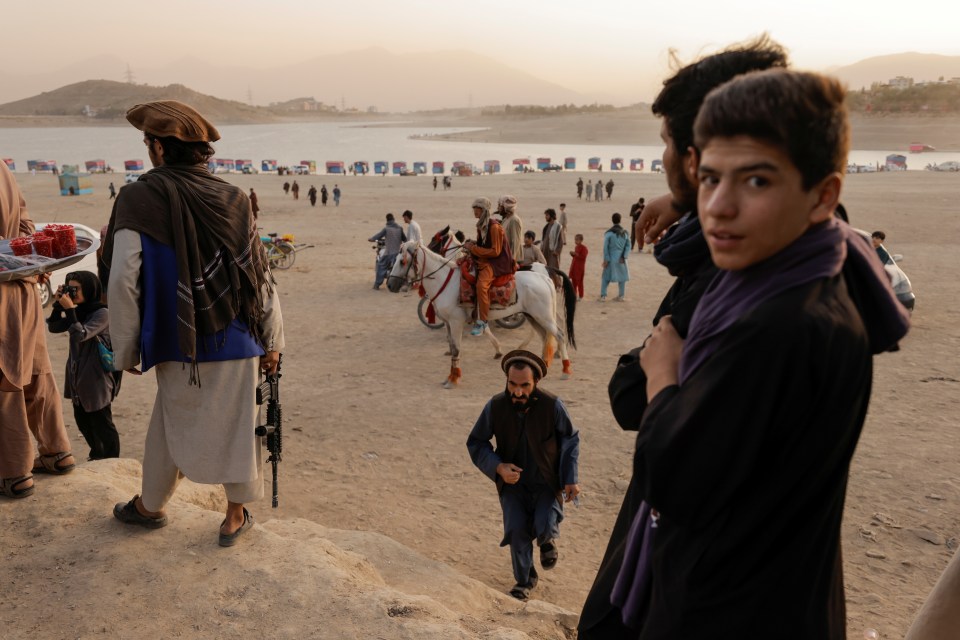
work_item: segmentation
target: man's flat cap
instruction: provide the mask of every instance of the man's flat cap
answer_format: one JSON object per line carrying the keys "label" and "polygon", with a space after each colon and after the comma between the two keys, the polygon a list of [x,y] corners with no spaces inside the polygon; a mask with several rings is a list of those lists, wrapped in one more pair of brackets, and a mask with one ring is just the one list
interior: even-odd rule
{"label": "man's flat cap", "polygon": [[216,128],[193,108],[183,103],[173,100],[163,100],[136,105],[127,111],[126,118],[136,128],[155,137],[173,137],[186,142],[214,142],[220,139],[220,135]]}
{"label": "man's flat cap", "polygon": [[525,350],[513,350],[505,355],[502,359],[501,364],[502,369],[506,374],[511,365],[517,362],[522,362],[528,365],[532,368],[537,379],[541,379],[547,375],[547,367],[545,363],[541,358],[529,351]]}

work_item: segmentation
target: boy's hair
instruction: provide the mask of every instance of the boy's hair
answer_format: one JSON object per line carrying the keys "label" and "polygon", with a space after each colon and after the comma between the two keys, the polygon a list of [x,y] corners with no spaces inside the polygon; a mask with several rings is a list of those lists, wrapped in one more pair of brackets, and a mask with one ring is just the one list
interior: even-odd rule
{"label": "boy's hair", "polygon": [[[668,130],[678,152],[682,155],[687,153],[687,148],[694,145],[693,125],[699,109],[706,95],[713,89],[737,76],[748,72],[788,66],[788,59],[784,48],[764,34],[752,42],[734,45],[719,53],[708,56],[679,70],[676,74],[664,81],[664,86],[652,106],[652,114],[666,118]],[[672,63],[677,64],[677,58],[672,53]]]}
{"label": "boy's hair", "polygon": [[844,173],[850,141],[850,130],[845,103],[846,91],[836,79],[815,73],[773,69],[744,75],[712,91],[706,98],[695,123],[695,143],[698,149],[704,149],[711,139],[744,136],[764,141],[783,150],[802,175],[803,190],[808,190],[833,172]]}
{"label": "boy's hair", "polygon": [[402,214],[402,217],[412,219],[413,217],[413,212],[409,210],[405,210]]}
{"label": "boy's hair", "polygon": [[881,241],[885,241],[886,236],[884,231],[874,231],[871,235],[872,238],[877,238],[881,240]]}
{"label": "boy's hair", "polygon": [[524,237],[526,238],[535,239],[536,235],[534,231],[529,230],[524,233]]}
{"label": "boy's hair", "polygon": [[544,211],[545,214],[549,216],[550,220],[556,220],[557,216],[556,212],[553,208],[549,208]]}
{"label": "boy's hair", "polygon": [[578,234],[580,233],[576,234],[575,233],[574,239],[577,240],[581,240],[581,242],[584,238],[583,234]]}
{"label": "boy's hair", "polygon": [[611,219],[614,224],[620,224],[622,218],[620,213],[613,213]]}
{"label": "boy's hair", "polygon": [[385,217],[388,222],[394,221],[395,219],[394,214],[392,213],[387,213]]}

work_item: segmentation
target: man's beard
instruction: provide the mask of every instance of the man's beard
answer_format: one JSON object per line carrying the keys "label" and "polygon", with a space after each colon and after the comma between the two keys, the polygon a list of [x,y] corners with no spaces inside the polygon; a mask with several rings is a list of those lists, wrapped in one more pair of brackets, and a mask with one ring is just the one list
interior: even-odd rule
{"label": "man's beard", "polygon": [[525,394],[521,394],[520,396],[516,396],[507,389],[506,392],[510,398],[514,408],[521,411],[526,409],[529,402],[530,396]]}

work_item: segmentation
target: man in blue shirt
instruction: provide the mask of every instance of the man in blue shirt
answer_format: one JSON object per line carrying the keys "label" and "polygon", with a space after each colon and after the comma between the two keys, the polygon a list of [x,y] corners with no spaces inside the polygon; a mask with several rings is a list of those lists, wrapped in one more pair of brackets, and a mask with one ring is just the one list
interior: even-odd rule
{"label": "man in blue shirt", "polygon": [[[552,569],[558,561],[557,539],[563,515],[563,501],[572,502],[580,492],[578,480],[579,435],[560,399],[537,386],[547,370],[544,361],[529,351],[515,350],[504,356],[501,365],[507,377],[506,389],[488,401],[467,440],[467,447],[474,464],[497,485],[504,521],[504,536],[500,546],[510,545],[515,583],[509,594],[520,600],[526,600],[539,580],[533,563],[533,538],[539,542],[541,569]],[[491,444],[491,437],[496,439],[496,450]]]}

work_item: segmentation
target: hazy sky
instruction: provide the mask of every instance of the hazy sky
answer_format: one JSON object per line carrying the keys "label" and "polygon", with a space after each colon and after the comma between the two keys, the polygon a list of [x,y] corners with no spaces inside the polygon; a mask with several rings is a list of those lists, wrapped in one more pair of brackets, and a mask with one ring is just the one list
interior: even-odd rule
{"label": "hazy sky", "polygon": [[955,0],[791,0],[661,1],[627,0],[340,0],[167,0],[148,4],[129,0],[40,0],[36,2],[5,2],[2,13],[7,71],[44,73],[99,54],[119,55],[134,68],[157,67],[188,55],[215,63],[268,67],[287,61],[375,46],[400,53],[467,48],[581,92],[609,92],[613,83],[649,84],[665,74],[668,50],[675,47],[684,61],[766,30],[789,49],[795,66],[812,69],[849,64],[874,55],[909,51],[960,55],[960,10]]}

